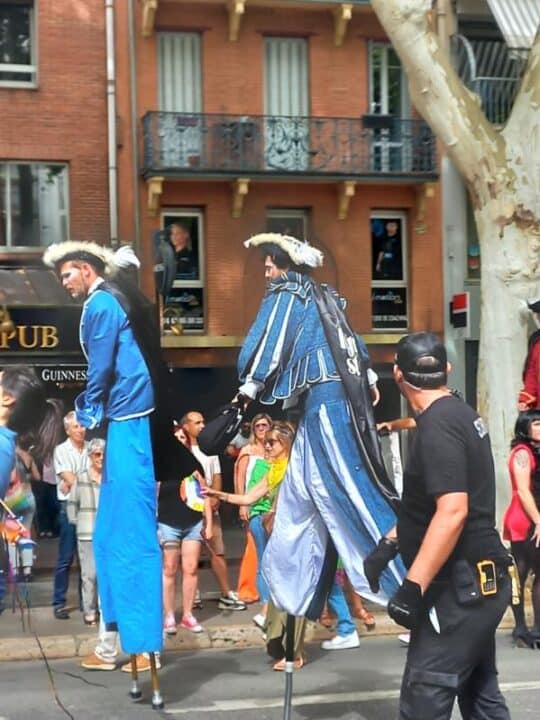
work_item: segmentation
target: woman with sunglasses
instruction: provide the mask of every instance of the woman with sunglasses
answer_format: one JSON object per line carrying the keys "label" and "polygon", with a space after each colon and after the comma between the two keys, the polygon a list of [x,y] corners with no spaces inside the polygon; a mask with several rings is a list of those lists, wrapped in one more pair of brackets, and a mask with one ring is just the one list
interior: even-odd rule
{"label": "woman with sunglasses", "polygon": [[[202,492],[226,502],[241,506],[249,506],[249,526],[256,543],[258,560],[257,582],[260,598],[263,602],[261,613],[254,618],[254,622],[262,629],[266,629],[269,653],[275,657],[277,644],[282,649],[285,621],[285,614],[277,611],[271,604],[269,609],[269,591],[261,569],[261,560],[269,537],[263,523],[275,510],[278,492],[286,471],[294,434],[293,428],[287,423],[274,422],[264,437],[265,457],[269,464],[269,470],[256,479],[252,478],[250,486],[244,494],[231,494],[207,488]],[[301,651],[306,623],[297,621],[295,639],[295,667],[300,668],[304,663]],[[275,670],[284,670],[284,660],[275,658],[279,660],[274,666]],[[279,652],[280,657],[284,654]]]}
{"label": "woman with sunglasses", "polygon": [[[259,469],[263,460],[265,452],[264,443],[264,438],[272,423],[270,416],[264,413],[257,413],[250,423],[250,434],[248,442],[240,451],[236,460],[234,468],[234,481],[235,493],[242,494],[255,482],[251,482],[258,476],[255,468]],[[240,566],[237,591],[240,599],[246,602],[255,602],[260,598],[257,586],[257,552],[253,536],[249,529],[249,509],[245,506],[240,506],[239,513],[240,520],[246,527],[246,545]],[[265,465],[266,470],[269,468]]]}

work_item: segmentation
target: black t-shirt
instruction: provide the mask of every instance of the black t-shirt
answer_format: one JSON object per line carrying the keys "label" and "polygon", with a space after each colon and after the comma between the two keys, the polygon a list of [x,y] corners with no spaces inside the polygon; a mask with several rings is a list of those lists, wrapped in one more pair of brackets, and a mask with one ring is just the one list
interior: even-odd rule
{"label": "black t-shirt", "polygon": [[197,269],[194,255],[192,251],[187,248],[175,252],[176,268],[177,275],[188,278],[195,278]]}
{"label": "black t-shirt", "polygon": [[187,506],[180,496],[180,489],[182,480],[161,483],[158,499],[158,521],[175,528],[184,530],[192,527],[202,519],[202,513],[193,510]]}
{"label": "black t-shirt", "polygon": [[495,527],[495,476],[490,440],[484,422],[473,409],[460,399],[452,396],[445,396],[438,399],[416,418],[417,430],[413,439],[410,455],[404,474],[402,503],[399,515],[398,532],[400,551],[406,567],[410,567],[418,551],[429,524],[436,510],[436,499],[439,495],[456,492],[466,492],[468,496],[468,518],[456,547],[436,579],[446,578],[451,565],[455,559],[463,557],[473,562],[490,557],[498,557],[506,554]]}

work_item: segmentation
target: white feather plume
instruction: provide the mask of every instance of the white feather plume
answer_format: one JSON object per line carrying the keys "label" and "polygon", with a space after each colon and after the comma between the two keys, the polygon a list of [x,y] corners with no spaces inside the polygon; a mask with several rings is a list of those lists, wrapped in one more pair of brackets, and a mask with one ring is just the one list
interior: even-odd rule
{"label": "white feather plume", "polygon": [[95,256],[104,263],[106,276],[112,276],[117,272],[119,268],[126,267],[132,264],[139,267],[140,263],[129,246],[124,246],[115,253],[109,248],[97,244],[92,242],[72,241],[66,241],[66,242],[53,244],[48,247],[43,256],[43,261],[46,266],[56,268],[63,258],[74,253],[79,253],[83,252]]}
{"label": "white feather plume", "polygon": [[309,267],[318,267],[322,266],[324,257],[322,252],[305,241],[301,241],[291,236],[274,233],[263,233],[252,236],[243,243],[246,248],[259,246],[268,243],[272,243],[280,247],[290,257],[292,262],[296,265],[305,265]]}
{"label": "white feather plume", "polygon": [[114,254],[114,263],[119,268],[126,268],[134,265],[136,268],[140,268],[141,264],[139,259],[135,254],[132,247],[129,245],[123,245],[117,249]]}

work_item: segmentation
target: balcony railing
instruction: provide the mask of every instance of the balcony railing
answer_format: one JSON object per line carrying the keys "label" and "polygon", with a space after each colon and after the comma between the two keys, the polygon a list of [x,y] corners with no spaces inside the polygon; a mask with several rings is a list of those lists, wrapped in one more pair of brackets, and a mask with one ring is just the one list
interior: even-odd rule
{"label": "balcony railing", "polygon": [[514,103],[521,82],[519,78],[477,77],[471,82],[471,86],[474,92],[480,96],[482,104],[482,108],[489,121],[496,125],[503,125],[507,121]]}
{"label": "balcony railing", "polygon": [[415,178],[433,177],[436,172],[435,138],[424,121],[373,115],[355,118],[248,116],[162,112],[148,112],[143,119],[144,141],[144,176],[159,174],[167,176],[190,174],[213,175],[293,175],[334,177],[375,176],[387,175]]}

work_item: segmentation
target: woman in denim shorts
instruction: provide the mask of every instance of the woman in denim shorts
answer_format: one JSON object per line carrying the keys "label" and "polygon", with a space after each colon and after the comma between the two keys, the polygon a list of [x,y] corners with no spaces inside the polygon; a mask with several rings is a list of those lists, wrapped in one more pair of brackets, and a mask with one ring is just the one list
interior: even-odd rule
{"label": "woman in denim shorts", "polygon": [[[177,482],[169,482],[161,484],[158,501],[158,534],[163,553],[163,587],[164,633],[173,636],[177,631],[175,616],[175,600],[176,578],[180,557],[182,573],[182,619],[179,626],[194,633],[200,633],[203,629],[192,613],[198,582],[198,566],[202,542],[211,539],[212,517],[209,500],[205,499],[203,513],[192,509],[181,499],[182,479]],[[184,433],[179,427],[175,433],[180,442],[184,441],[179,435]],[[204,483],[201,476],[200,481]]]}

